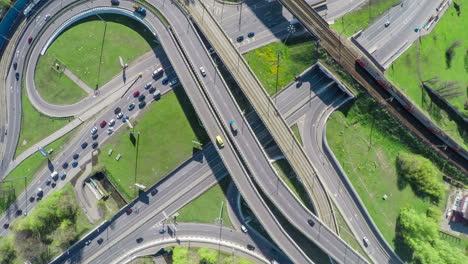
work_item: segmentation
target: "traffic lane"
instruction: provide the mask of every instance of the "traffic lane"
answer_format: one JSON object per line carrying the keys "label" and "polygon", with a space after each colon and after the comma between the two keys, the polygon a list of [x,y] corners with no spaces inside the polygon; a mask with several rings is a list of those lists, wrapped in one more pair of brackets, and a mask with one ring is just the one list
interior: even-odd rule
{"label": "traffic lane", "polygon": [[[347,244],[343,242],[331,231],[321,234],[322,228],[325,228],[310,211],[302,205],[286,186],[284,182],[279,179],[262,150],[257,144],[256,140],[250,132],[245,133],[241,133],[236,136],[238,149],[246,157],[250,157],[244,161],[249,164],[249,168],[255,178],[266,194],[279,207],[282,212],[289,219],[295,219],[293,223],[306,236],[313,241],[318,241],[326,252],[329,250],[335,254],[335,256],[340,255],[343,257],[339,261],[346,259],[351,259],[356,262],[360,261],[359,256],[355,254],[349,255]],[[218,76],[214,75],[211,78],[210,74],[217,74],[211,62],[209,66],[205,65],[207,76],[203,78],[205,85],[211,96],[211,100],[220,111],[219,113],[225,124],[229,123],[229,120],[235,120],[243,126],[244,122],[241,113],[235,108],[237,107],[227,93],[227,88],[220,89],[221,83]],[[199,65],[204,63],[199,53],[195,54],[195,51],[191,51],[192,59],[195,65]],[[309,219],[314,219],[311,221],[316,222],[317,228],[311,228],[307,221]],[[188,49],[200,49],[193,44]],[[278,204],[288,204],[288,207],[282,207]],[[273,175],[277,176],[275,180],[271,181]],[[340,244],[335,242],[341,241]],[[217,83],[214,82],[217,78]],[[302,221],[297,219],[303,219]]]}
{"label": "traffic lane", "polygon": [[[258,214],[263,216],[261,221],[264,226],[268,226],[269,234],[277,241],[281,248],[287,252],[292,259],[301,263],[311,262],[304,254],[300,248],[294,243],[290,237],[286,235],[277,221],[273,218],[272,214],[261,199],[258,193],[252,186],[250,181],[247,175],[235,180],[238,185],[245,185],[244,192],[245,190],[244,197],[249,204],[254,208]],[[225,164],[228,164],[231,175],[244,175],[246,173],[232,151],[232,148],[229,141],[225,143],[225,147],[219,151]],[[172,16],[179,23],[172,23],[177,32],[186,32],[189,28],[187,21],[183,19],[184,17],[180,15]],[[182,45],[185,43],[196,43],[203,49],[194,33],[189,30],[188,33],[181,36],[179,34],[179,38],[190,40],[191,41],[182,41]],[[204,101],[190,99],[197,109],[197,104],[201,103]],[[169,14],[178,9],[167,9],[165,14]],[[195,89],[195,86],[184,86],[188,89]],[[200,93],[195,90],[194,93]],[[192,55],[193,51],[188,54]],[[190,38],[188,35],[191,33]],[[217,134],[221,135],[222,133]]]}
{"label": "traffic lane", "polygon": [[[328,86],[335,82],[331,79],[325,76],[325,74],[321,73],[313,77],[310,81],[306,81],[298,83],[294,83],[295,87],[290,87],[293,89],[288,89],[287,92],[281,93],[277,96],[276,96],[274,101],[276,102],[278,110],[282,113],[296,110],[293,106],[297,106],[299,102],[303,102],[305,100],[312,97],[318,96],[325,91]],[[278,103],[281,102],[281,104]]]}
{"label": "traffic lane", "polygon": [[[182,173],[174,174],[168,177],[172,181],[165,182],[157,187],[158,192],[153,197],[149,192],[143,196],[139,197],[137,201],[127,206],[125,210],[131,207],[132,211],[129,213],[119,212],[112,222],[109,226],[100,230],[100,234],[91,238],[91,245],[98,245],[97,240],[103,237],[103,241],[99,247],[90,247],[85,245],[84,240],[79,245],[84,251],[83,256],[91,256],[96,254],[102,247],[107,245],[108,241],[115,240],[121,234],[121,230],[126,230],[136,223],[140,220],[140,216],[149,212],[158,212],[151,220],[154,225],[164,220],[164,214],[170,216],[174,213],[168,209],[163,207],[165,202],[174,196],[173,190],[182,190],[185,188],[191,188],[188,192],[191,198],[201,190],[217,183],[220,177],[225,175],[218,173],[225,169],[221,163],[212,168],[214,172],[207,166],[198,166],[191,168],[195,163],[191,163],[192,166],[184,167]],[[184,200],[184,194],[173,203],[180,208],[191,200]],[[200,184],[193,186],[193,182],[201,177],[206,178]],[[139,230],[144,230],[141,226],[133,232],[139,234]],[[108,250],[103,254],[109,254]]]}
{"label": "traffic lane", "polygon": [[[326,106],[321,106],[320,109],[313,109],[307,113],[304,125],[304,143],[306,150],[315,164],[318,170],[322,172],[324,176],[325,182],[331,190],[335,199],[343,201],[340,205],[340,209],[351,223],[355,223],[351,227],[356,236],[358,241],[362,247],[378,264],[387,261],[387,258],[380,257],[386,255],[385,250],[380,247],[381,243],[385,244],[380,238],[376,237],[374,231],[366,223],[368,222],[362,217],[360,209],[353,202],[352,196],[348,193],[348,189],[343,184],[340,178],[346,175],[338,175],[339,170],[333,162],[328,153],[323,151],[323,140],[325,140],[324,129],[328,116],[348,98],[344,93],[333,101],[332,106],[326,109]],[[362,242],[365,236],[369,241],[367,246]]]}
{"label": "traffic lane", "polygon": [[[57,263],[63,263],[65,259],[69,262],[79,259],[85,263],[89,261],[91,257],[104,258],[107,256],[124,253],[120,248],[120,244],[124,241],[130,244],[134,244],[135,240],[128,241],[124,240],[131,235],[121,236],[123,226],[129,228],[135,225],[139,225],[132,234],[134,234],[140,235],[147,232],[152,225],[157,225],[165,219],[164,212],[169,216],[174,213],[168,210],[175,204],[180,208],[180,204],[189,202],[184,199],[185,195],[180,197],[168,207],[164,208],[160,208],[164,203],[165,200],[169,200],[173,195],[172,191],[174,187],[179,189],[191,184],[198,174],[187,173],[182,175],[186,177],[179,177],[177,182],[170,184],[165,184],[161,186],[159,192],[154,196],[157,197],[154,203],[149,203],[147,213],[154,211],[159,212],[149,219],[150,220],[143,223],[139,212],[134,211],[128,214],[123,211],[119,212],[114,221],[110,223],[104,228],[100,228],[97,234],[92,234],[89,238],[89,245],[87,246],[84,239],[80,241],[69,249],[70,254],[61,256]],[[188,191],[190,197],[204,189],[215,184],[219,180],[210,175]],[[114,242],[115,238],[119,238],[118,242],[108,244],[109,241]],[[101,244],[97,243],[100,237],[104,240]],[[95,263],[107,263],[102,260]],[[131,204],[128,208],[136,206]]]}
{"label": "traffic lane", "polygon": [[325,15],[325,19],[328,21],[332,21],[341,17],[352,11],[357,10],[357,8],[366,0],[327,0],[327,11]]}

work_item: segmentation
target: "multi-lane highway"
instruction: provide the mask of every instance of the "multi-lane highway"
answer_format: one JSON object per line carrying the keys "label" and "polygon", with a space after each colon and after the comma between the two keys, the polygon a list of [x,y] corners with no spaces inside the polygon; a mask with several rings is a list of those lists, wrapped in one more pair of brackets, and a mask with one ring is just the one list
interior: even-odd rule
{"label": "multi-lane highway", "polygon": [[[388,68],[395,59],[413,44],[416,39],[427,32],[427,29],[423,27],[432,16],[436,16],[439,12],[438,7],[444,0],[421,0],[419,1],[402,1],[389,10],[378,20],[360,34],[356,36],[356,40],[361,44],[384,69]],[[432,24],[431,30],[434,26]]]}

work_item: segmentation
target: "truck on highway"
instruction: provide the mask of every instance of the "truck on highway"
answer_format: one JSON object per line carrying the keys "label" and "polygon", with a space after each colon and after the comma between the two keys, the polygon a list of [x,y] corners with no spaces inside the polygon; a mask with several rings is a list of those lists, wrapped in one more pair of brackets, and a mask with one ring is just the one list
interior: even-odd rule
{"label": "truck on highway", "polygon": [[132,7],[134,7],[135,11],[136,12],[142,15],[145,15],[146,13],[146,9],[142,7],[139,5],[136,4]]}

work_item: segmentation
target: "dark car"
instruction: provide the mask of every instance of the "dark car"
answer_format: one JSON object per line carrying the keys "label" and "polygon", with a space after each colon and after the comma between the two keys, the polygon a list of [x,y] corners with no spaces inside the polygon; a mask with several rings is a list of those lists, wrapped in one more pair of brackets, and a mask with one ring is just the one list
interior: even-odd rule
{"label": "dark car", "polygon": [[138,99],[140,101],[144,101],[146,97],[145,98],[145,94],[144,96],[143,94],[139,96]]}
{"label": "dark car", "polygon": [[153,189],[151,192],[151,195],[154,196],[158,193],[158,190],[157,189]]}
{"label": "dark car", "polygon": [[14,62],[13,65],[14,70],[16,70],[18,65],[17,62]]}
{"label": "dark car", "polygon": [[127,208],[125,211],[127,215],[129,215],[134,211],[130,208]]}
{"label": "dark car", "polygon": [[249,32],[247,36],[250,38],[254,37],[255,33],[253,32]]}
{"label": "dark car", "polygon": [[92,134],[92,139],[95,140],[97,139],[99,135],[98,134],[94,134],[93,136]]}
{"label": "dark car", "polygon": [[[55,188],[56,184],[56,182],[52,182],[51,185],[52,188]],[[39,199],[39,198],[38,197],[38,199]]]}
{"label": "dark car", "polygon": [[98,143],[96,140],[94,143],[93,141],[92,148],[94,149],[98,147]]}
{"label": "dark car", "polygon": [[314,220],[313,222],[312,219],[308,219],[307,221],[309,225],[313,227],[315,224]]}
{"label": "dark car", "polygon": [[20,209],[19,208],[16,212],[17,217],[18,216],[22,215],[22,210]]}
{"label": "dark car", "polygon": [[74,168],[76,168],[78,166],[78,162],[77,161],[73,161],[72,166]]}
{"label": "dark car", "polygon": [[244,40],[244,36],[242,35],[241,35],[237,37],[237,42],[242,42]]}
{"label": "dark car", "polygon": [[62,180],[65,180],[66,176],[66,174],[67,173],[63,172],[60,177]]}
{"label": "dark car", "polygon": [[3,223],[3,228],[6,229],[9,227],[9,223],[5,223],[4,225]]}
{"label": "dark car", "polygon": [[48,178],[45,183],[46,185],[50,185],[51,184],[51,180],[52,179]]}
{"label": "dark car", "polygon": [[19,80],[20,75],[17,71],[15,74],[16,81],[17,80]]}
{"label": "dark car", "polygon": [[152,94],[156,91],[156,88],[152,87],[149,89],[149,93]]}
{"label": "dark car", "polygon": [[74,153],[76,154],[73,154],[73,159],[75,159],[75,160],[79,158],[79,154],[78,153]]}
{"label": "dark car", "polygon": [[82,149],[85,149],[88,145],[88,143],[87,142],[83,142],[81,145]]}
{"label": "dark car", "polygon": [[30,36],[28,38],[28,43],[30,44],[32,42],[33,38],[34,37]]}
{"label": "dark car", "polygon": [[255,247],[253,245],[249,244],[247,246],[248,251],[249,250],[254,251],[255,249]]}
{"label": "dark car", "polygon": [[67,169],[69,165],[67,162],[64,162],[62,165],[63,170],[64,169]]}
{"label": "dark car", "polygon": [[35,196],[31,196],[29,199],[30,202],[33,202],[35,200]]}
{"label": "dark car", "polygon": [[121,108],[120,107],[116,107],[118,108],[115,108],[114,113],[114,114],[118,115],[117,114],[121,112]]}
{"label": "dark car", "polygon": [[128,110],[131,111],[135,108],[135,104],[133,103],[128,106]]}
{"label": "dark car", "polygon": [[99,245],[103,243],[103,238],[99,238],[97,241],[97,242]]}
{"label": "dark car", "polygon": [[169,82],[169,79],[170,78],[166,77],[162,80],[162,84],[165,85]]}
{"label": "dark car", "polygon": [[145,107],[146,106],[146,102],[145,101],[141,101],[139,104],[139,108],[141,109]]}
{"label": "dark car", "polygon": [[119,0],[111,0],[111,5],[116,6],[120,4]]}
{"label": "dark car", "polygon": [[137,238],[136,241],[137,243],[141,243],[143,240],[143,238],[139,237],[141,238]]}

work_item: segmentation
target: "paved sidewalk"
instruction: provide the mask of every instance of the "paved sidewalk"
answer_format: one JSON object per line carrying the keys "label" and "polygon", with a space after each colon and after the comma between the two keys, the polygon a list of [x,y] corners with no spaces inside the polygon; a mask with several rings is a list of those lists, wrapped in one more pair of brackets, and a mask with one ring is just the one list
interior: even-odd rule
{"label": "paved sidewalk", "polygon": [[94,93],[94,90],[92,89],[85,83],[74,74],[66,68],[65,68],[63,72],[66,76],[67,76],[81,88],[90,95]]}

